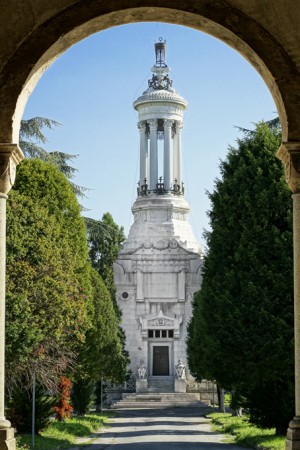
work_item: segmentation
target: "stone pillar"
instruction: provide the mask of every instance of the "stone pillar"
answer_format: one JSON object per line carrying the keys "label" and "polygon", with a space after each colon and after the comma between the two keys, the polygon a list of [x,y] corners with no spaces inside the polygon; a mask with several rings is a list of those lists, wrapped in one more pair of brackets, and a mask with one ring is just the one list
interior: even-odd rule
{"label": "stone pillar", "polygon": [[136,393],[147,393],[148,391],[148,383],[147,379],[136,379]]}
{"label": "stone pillar", "polygon": [[138,269],[136,273],[137,291],[136,300],[139,301],[144,301],[144,297],[143,280],[143,273],[139,270]]}
{"label": "stone pillar", "polygon": [[145,158],[145,177],[147,180],[147,184],[149,184],[149,159],[148,142],[148,135],[147,126],[145,126],[144,140]]}
{"label": "stone pillar", "polygon": [[14,144],[0,144],[0,450],[15,450],[14,430],[11,426],[10,422],[6,420],[4,408],[5,386],[5,284],[6,262],[6,205],[7,195],[15,181],[16,167],[24,157],[18,146]]}
{"label": "stone pillar", "polygon": [[182,176],[181,172],[182,170],[181,142],[181,134],[182,128],[183,126],[181,122],[177,122],[176,125],[176,131],[174,137],[174,173],[173,175],[174,179],[177,179],[177,182],[180,186],[181,188]]}
{"label": "stone pillar", "polygon": [[276,155],[284,164],[286,178],[290,188],[293,192],[293,225],[294,269],[294,319],[295,353],[295,417],[290,421],[287,433],[286,446],[286,450],[300,450],[300,142],[283,143]]}
{"label": "stone pillar", "polygon": [[148,148],[147,150],[148,143],[148,139],[146,131],[146,124],[144,121],[143,123],[139,123],[138,126],[140,133],[140,186],[144,185],[145,183],[145,178],[147,178],[147,162]]}
{"label": "stone pillar", "polygon": [[172,123],[174,123],[170,120],[165,120],[164,123],[164,187],[168,192],[171,188],[171,180],[172,182],[171,173],[171,160],[172,156],[171,147],[171,137]]}
{"label": "stone pillar", "polygon": [[151,119],[150,121],[149,119],[150,131],[150,181],[149,179],[150,190],[152,191],[156,189],[156,185],[158,182],[158,157],[157,134],[157,120],[155,119]]}
{"label": "stone pillar", "polygon": [[186,384],[187,384],[185,379],[179,379],[175,378],[175,382],[174,389],[176,393],[186,393]]}

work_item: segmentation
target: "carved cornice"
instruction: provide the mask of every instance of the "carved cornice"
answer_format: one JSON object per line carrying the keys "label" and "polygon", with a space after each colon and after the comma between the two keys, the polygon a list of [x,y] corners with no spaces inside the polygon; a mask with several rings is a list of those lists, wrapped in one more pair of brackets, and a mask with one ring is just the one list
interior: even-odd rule
{"label": "carved cornice", "polygon": [[8,194],[14,183],[16,175],[16,167],[24,158],[23,153],[17,144],[12,144],[0,143],[0,193],[6,195]]}
{"label": "carved cornice", "polygon": [[182,97],[178,94],[160,90],[161,91],[157,91],[146,93],[145,93],[136,100],[133,104],[135,108],[144,103],[154,102],[161,101],[166,102],[177,103],[181,105],[185,108],[188,106],[188,102]]}

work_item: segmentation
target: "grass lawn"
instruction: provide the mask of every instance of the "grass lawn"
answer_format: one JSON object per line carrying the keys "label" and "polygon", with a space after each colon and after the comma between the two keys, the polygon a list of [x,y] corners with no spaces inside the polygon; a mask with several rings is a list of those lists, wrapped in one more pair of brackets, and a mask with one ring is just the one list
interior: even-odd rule
{"label": "grass lawn", "polygon": [[212,421],[214,429],[232,435],[227,441],[249,448],[258,448],[272,450],[285,450],[285,436],[275,436],[275,429],[262,429],[250,424],[248,419],[246,416],[242,417],[234,417],[228,413],[224,414],[220,413],[210,413],[207,417],[213,420]]}
{"label": "grass lawn", "polygon": [[[43,431],[39,435],[35,437],[35,446],[31,447],[32,438],[29,434],[17,436],[17,450],[33,449],[36,450],[55,450],[68,449],[74,445],[79,446],[81,444],[76,444],[76,438],[79,437],[87,437],[94,432],[98,430],[102,427],[108,426],[107,423],[108,418],[113,416],[115,413],[106,412],[104,413],[92,413],[85,416],[74,417],[63,422],[53,421],[48,428]],[[82,443],[81,446],[87,445]]]}

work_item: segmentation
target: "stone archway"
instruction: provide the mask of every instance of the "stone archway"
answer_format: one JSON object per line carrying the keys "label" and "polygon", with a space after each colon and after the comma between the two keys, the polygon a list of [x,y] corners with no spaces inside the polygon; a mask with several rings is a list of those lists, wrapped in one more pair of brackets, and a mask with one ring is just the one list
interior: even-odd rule
{"label": "stone archway", "polygon": [[[226,43],[244,56],[262,76],[274,99],[282,124],[284,141],[298,139],[297,129],[300,125],[295,113],[300,106],[295,104],[300,83],[300,76],[296,65],[276,36],[272,33],[274,26],[270,13],[267,26],[256,19],[267,19],[263,14],[263,8],[258,6],[258,0],[248,1],[249,7],[234,7],[235,3],[240,4],[240,0],[222,1],[200,1],[183,3],[177,0],[160,2],[156,0],[146,1],[131,0],[127,5],[122,0],[110,2],[108,6],[99,1],[86,1],[64,0],[59,3],[53,0],[40,11],[32,7],[29,0],[22,0],[17,3],[25,5],[16,12],[13,3],[7,6],[7,18],[4,13],[1,21],[9,20],[10,15],[17,16],[20,12],[20,25],[16,27],[17,31],[21,28],[20,35],[9,37],[15,39],[14,46],[0,69],[0,103],[6,106],[0,110],[0,121],[2,125],[0,132],[0,142],[17,142],[18,124],[28,97],[42,74],[57,57],[75,43],[94,33],[110,27],[128,23],[147,21],[161,21],[188,26],[208,33]],[[284,10],[279,8],[275,15],[284,16]]]}
{"label": "stone archway", "polygon": [[0,27],[0,230],[0,414],[0,427],[5,431],[0,433],[0,447],[14,449],[13,433],[4,417],[4,332],[5,274],[5,201],[14,180],[15,167],[22,158],[18,145],[19,124],[27,99],[42,74],[57,57],[75,43],[96,32],[114,26],[133,22],[158,21],[184,25],[206,32],[226,43],[243,55],[261,75],[273,96],[282,123],[283,143],[278,155],[284,162],[289,184],[294,193],[295,279],[296,382],[296,419],[290,425],[287,448],[300,448],[300,425],[300,315],[298,311],[300,300],[300,97],[300,35],[299,27],[300,7],[292,0],[279,0],[275,3],[271,0],[187,0],[113,0],[107,3],[100,0],[49,0],[46,5],[34,0],[15,0],[1,6]]}

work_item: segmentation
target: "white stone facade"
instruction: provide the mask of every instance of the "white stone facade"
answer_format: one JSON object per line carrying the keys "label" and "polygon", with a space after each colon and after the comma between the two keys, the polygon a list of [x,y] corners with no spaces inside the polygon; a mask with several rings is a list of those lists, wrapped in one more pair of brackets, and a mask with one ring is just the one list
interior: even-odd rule
{"label": "white stone facade", "polygon": [[[167,74],[169,70],[164,60],[165,50],[165,42],[160,41],[156,46],[156,64],[152,70],[155,74],[149,82],[149,88],[135,101],[134,106],[139,113],[140,145],[140,179],[137,198],[132,208],[134,222],[114,267],[117,301],[123,315],[122,326],[126,334],[126,345],[130,356],[132,373],[136,375],[140,360],[144,361],[147,370],[146,377],[176,377],[175,366],[180,358],[186,365],[186,328],[192,311],[191,302],[194,292],[200,289],[201,281],[201,252],[188,221],[189,206],[184,197],[181,169],[181,131],[183,123],[183,113],[188,103],[171,87],[172,83]],[[158,178],[158,139],[164,139],[163,153],[163,177]],[[186,371],[187,380],[191,378],[187,366]],[[162,59],[161,48],[164,52]]]}

